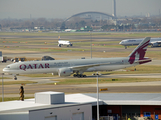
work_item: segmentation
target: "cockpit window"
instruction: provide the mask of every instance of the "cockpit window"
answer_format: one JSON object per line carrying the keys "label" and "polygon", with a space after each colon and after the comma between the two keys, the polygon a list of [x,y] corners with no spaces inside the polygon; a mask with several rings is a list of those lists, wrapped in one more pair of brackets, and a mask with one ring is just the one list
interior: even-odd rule
{"label": "cockpit window", "polygon": [[6,66],[6,68],[10,68],[10,66]]}

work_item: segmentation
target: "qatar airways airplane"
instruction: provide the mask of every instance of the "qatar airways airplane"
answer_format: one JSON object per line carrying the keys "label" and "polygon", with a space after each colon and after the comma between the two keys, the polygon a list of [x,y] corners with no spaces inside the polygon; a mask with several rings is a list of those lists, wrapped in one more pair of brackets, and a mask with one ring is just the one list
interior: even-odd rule
{"label": "qatar airways airplane", "polygon": [[[139,43],[145,38],[141,38],[139,39],[127,39],[123,40],[118,44],[125,46],[125,49],[127,49],[127,46],[139,45]],[[151,38],[150,43],[149,41],[149,45],[151,45],[151,47],[157,47],[161,46],[161,38]]]}
{"label": "qatar airways airplane", "polygon": [[77,77],[83,77],[87,76],[82,74],[85,72],[102,71],[109,71],[114,70],[121,69],[142,64],[152,61],[151,60],[150,58],[146,58],[144,57],[150,40],[150,37],[147,37],[138,45],[128,57],[108,58],[104,58],[86,59],[82,59],[64,60],[60,60],[40,61],[31,61],[14,63],[6,66],[7,67],[2,70],[6,73],[9,73],[14,75],[14,79],[16,80],[17,79],[16,75],[19,74],[24,74],[43,73],[52,73],[57,74],[61,77],[62,76],[70,76],[71,74],[75,74],[72,76]]}

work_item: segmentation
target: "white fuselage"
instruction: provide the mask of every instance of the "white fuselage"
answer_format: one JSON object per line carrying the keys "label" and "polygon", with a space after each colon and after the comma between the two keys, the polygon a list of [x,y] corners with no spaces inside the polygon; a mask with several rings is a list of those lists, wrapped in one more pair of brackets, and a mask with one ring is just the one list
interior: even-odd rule
{"label": "white fuselage", "polygon": [[84,65],[100,64],[99,66],[89,67],[87,69],[83,69],[82,72],[102,71],[108,71],[120,69],[124,68],[138,65],[139,63],[130,64],[128,61],[129,59],[129,57],[123,57],[121,58],[107,58],[89,59],[84,59],[66,60],[59,60],[41,61],[34,61],[22,62],[14,63],[9,65],[5,68],[2,70],[5,72],[13,74],[25,74],[42,73],[52,73],[57,74],[60,68],[73,68],[73,71],[78,71],[76,70],[78,69],[73,67]]}
{"label": "white fuselage", "polygon": [[[128,39],[122,40],[119,44],[124,46],[128,46],[139,45],[139,43],[145,38],[141,38],[139,39]],[[161,43],[161,38],[151,38],[150,43],[149,41],[149,45],[151,45],[157,43]]]}
{"label": "white fuselage", "polygon": [[70,45],[71,47],[71,42],[69,41],[59,40],[58,42],[58,46],[61,45]]}

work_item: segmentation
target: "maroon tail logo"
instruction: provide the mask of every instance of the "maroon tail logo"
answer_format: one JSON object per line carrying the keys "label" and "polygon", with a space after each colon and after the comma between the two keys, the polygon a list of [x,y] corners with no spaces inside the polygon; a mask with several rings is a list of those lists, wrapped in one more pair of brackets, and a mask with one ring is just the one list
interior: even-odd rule
{"label": "maroon tail logo", "polygon": [[148,45],[150,40],[149,40],[146,42],[138,48],[136,48],[136,50],[131,53],[130,57],[128,62],[131,64],[133,64],[135,60],[135,58],[139,58],[137,59],[140,60],[144,59],[144,58],[147,48]]}

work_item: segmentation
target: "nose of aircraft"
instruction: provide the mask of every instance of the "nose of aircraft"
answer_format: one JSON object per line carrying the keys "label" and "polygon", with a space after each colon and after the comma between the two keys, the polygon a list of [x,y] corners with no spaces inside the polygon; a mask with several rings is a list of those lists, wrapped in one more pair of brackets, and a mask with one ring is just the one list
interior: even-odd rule
{"label": "nose of aircraft", "polygon": [[9,71],[9,69],[5,68],[3,68],[3,71],[4,73]]}
{"label": "nose of aircraft", "polygon": [[3,72],[6,72],[6,68],[3,68]]}

